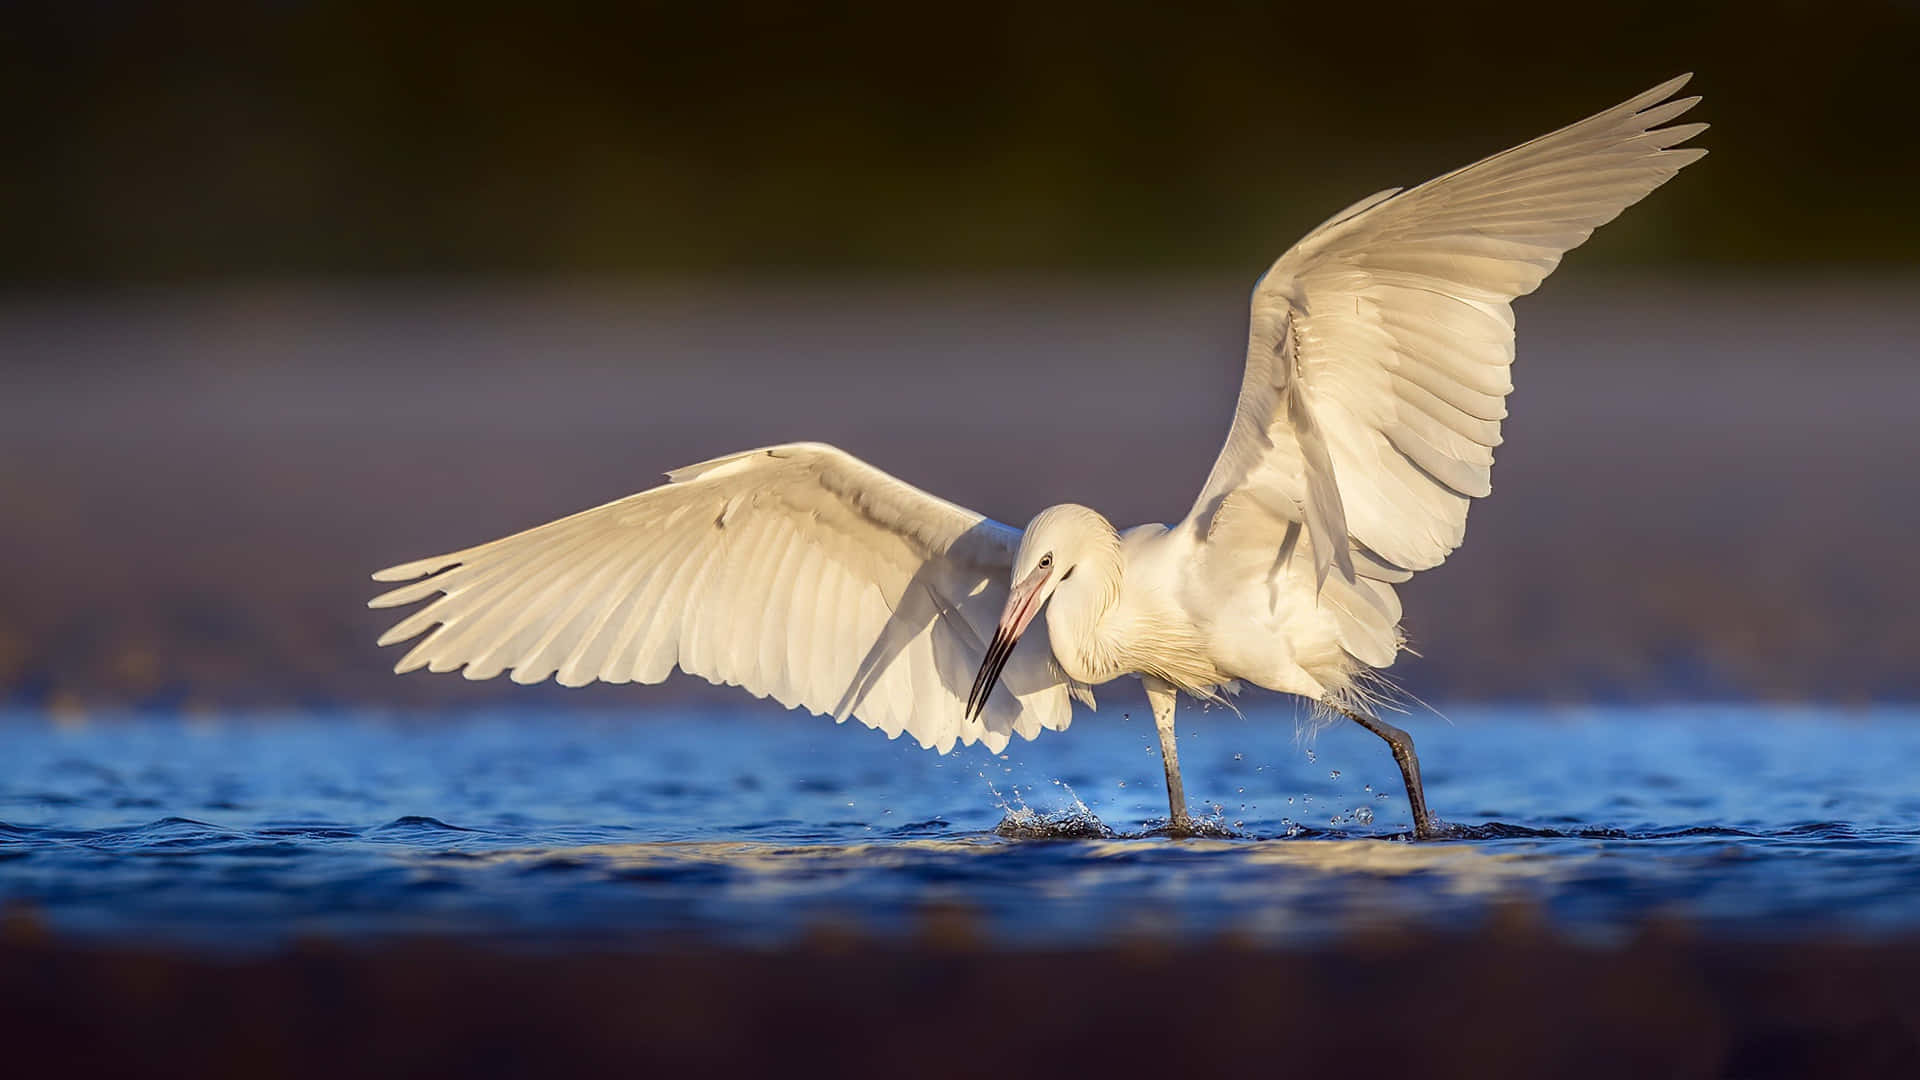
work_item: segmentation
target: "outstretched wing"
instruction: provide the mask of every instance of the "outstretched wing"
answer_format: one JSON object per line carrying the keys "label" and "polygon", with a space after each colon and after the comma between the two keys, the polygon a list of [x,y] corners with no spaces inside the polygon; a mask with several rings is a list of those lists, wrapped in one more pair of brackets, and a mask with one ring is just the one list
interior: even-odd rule
{"label": "outstretched wing", "polygon": [[1304,530],[1319,583],[1337,566],[1346,580],[1398,581],[1441,562],[1463,541],[1469,499],[1487,495],[1514,356],[1512,300],[1535,289],[1572,247],[1706,152],[1676,145],[1706,129],[1706,124],[1668,124],[1700,99],[1672,97],[1689,78],[1684,75],[1588,119],[1405,191],[1383,191],[1336,215],[1279,258],[1253,291],[1246,370],[1231,433],[1192,512],[1211,536],[1282,551]]}
{"label": "outstretched wing", "polygon": [[395,671],[464,669],[467,679],[489,679],[511,669],[514,682],[536,683],[556,674],[561,684],[661,682],[675,668],[840,720],[851,716],[894,737],[906,732],[929,749],[982,741],[998,753],[1013,731],[1032,739],[1041,728],[1064,729],[1071,719],[1070,694],[1043,636],[1016,653],[987,709],[974,721],[962,716],[968,691],[1004,602],[1020,532],[919,490],[829,445],[791,444],[741,453],[674,471],[664,485],[491,543],[382,570],[375,581],[414,581],[370,601],[373,607],[399,606],[439,596],[386,632],[383,646],[431,632],[400,660]]}

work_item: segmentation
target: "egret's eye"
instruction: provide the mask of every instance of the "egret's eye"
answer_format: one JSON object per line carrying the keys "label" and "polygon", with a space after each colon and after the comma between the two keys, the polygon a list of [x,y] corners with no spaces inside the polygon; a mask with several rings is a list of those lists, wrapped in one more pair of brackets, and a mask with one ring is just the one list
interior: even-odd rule
{"label": "egret's eye", "polygon": [[1051,567],[1053,563],[1053,557],[1051,553],[1046,553],[1042,558],[1038,564],[1040,569],[1047,569]]}

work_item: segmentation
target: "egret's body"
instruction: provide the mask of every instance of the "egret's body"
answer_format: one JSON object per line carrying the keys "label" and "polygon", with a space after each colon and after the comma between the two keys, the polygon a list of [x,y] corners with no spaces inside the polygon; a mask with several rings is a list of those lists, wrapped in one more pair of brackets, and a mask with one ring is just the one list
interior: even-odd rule
{"label": "egret's body", "polygon": [[1092,705],[1091,687],[1128,675],[1144,681],[1162,743],[1174,829],[1188,827],[1173,732],[1177,694],[1212,699],[1245,683],[1302,697],[1348,716],[1387,740],[1404,775],[1417,834],[1432,832],[1410,738],[1370,714],[1362,681],[1393,662],[1403,643],[1395,585],[1439,563],[1461,542],[1470,499],[1486,495],[1514,359],[1512,300],[1534,289],[1570,248],[1705,152],[1676,146],[1705,125],[1669,123],[1698,99],[1671,99],[1683,77],[1579,123],[1407,191],[1383,191],[1336,215],[1279,258],[1253,291],[1245,375],[1228,439],[1191,511],[1180,521],[1119,531],[1095,511],[1069,504],[1047,508],[1019,531],[920,491],[829,445],[791,444],[736,454],[669,473],[668,484],[513,536],[379,572],[377,580],[410,582],[372,601],[380,607],[437,598],[388,631],[381,645],[428,633],[397,665],[489,678],[511,669],[515,682],[659,682],[676,668],[941,750],[979,741],[998,752],[1011,736],[1067,727],[1074,699]]}

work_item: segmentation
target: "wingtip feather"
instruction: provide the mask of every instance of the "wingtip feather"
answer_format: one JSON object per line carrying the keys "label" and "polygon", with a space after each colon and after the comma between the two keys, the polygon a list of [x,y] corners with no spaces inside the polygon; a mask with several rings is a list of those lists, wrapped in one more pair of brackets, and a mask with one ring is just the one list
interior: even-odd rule
{"label": "wingtip feather", "polygon": [[428,629],[432,622],[413,625],[413,620],[409,619],[397,624],[381,635],[376,641],[376,647],[385,647],[412,639]]}
{"label": "wingtip feather", "polygon": [[413,581],[372,598],[367,603],[367,607],[376,609],[403,606],[417,602],[442,591],[446,581],[438,576],[432,576],[427,578]]}
{"label": "wingtip feather", "polygon": [[1669,98],[1688,85],[1695,73],[1688,71],[1671,78],[1640,95],[1640,99],[1649,99],[1655,102]]}
{"label": "wingtip feather", "polygon": [[1669,150],[1664,152],[1672,163],[1675,171],[1699,160],[1708,155],[1708,150],[1703,147],[1682,147]]}
{"label": "wingtip feather", "polygon": [[373,573],[371,579],[378,582],[398,582],[409,581],[441,570],[460,562],[466,551],[435,556],[385,568]]}
{"label": "wingtip feather", "polygon": [[546,681],[554,673],[551,668],[514,668],[509,676],[510,680],[516,684],[525,686],[537,685]]}
{"label": "wingtip feather", "polygon": [[1589,119],[1589,122],[1611,117],[1634,117],[1653,109],[1662,107],[1679,91],[1686,86],[1693,75],[1689,72],[1667,80]]}

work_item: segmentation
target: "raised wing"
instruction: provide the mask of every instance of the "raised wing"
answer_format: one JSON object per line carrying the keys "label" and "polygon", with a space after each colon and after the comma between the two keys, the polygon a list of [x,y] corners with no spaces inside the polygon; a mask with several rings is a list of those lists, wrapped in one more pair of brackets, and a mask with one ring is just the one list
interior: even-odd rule
{"label": "raised wing", "polygon": [[520,683],[659,682],[676,668],[842,721],[850,716],[895,738],[903,732],[944,754],[958,741],[1001,751],[1014,731],[1028,738],[1069,726],[1072,701],[1044,637],[1016,653],[987,709],[973,722],[962,717],[967,694],[1006,597],[1019,531],[927,494],[829,445],[789,444],[740,453],[676,471],[659,487],[491,543],[379,571],[375,581],[414,581],[372,600],[370,607],[399,606],[442,594],[392,628],[378,642],[384,646],[432,631],[399,661],[395,671],[464,669],[467,679],[488,679],[507,671]]}
{"label": "raised wing", "polygon": [[1512,300],[1535,289],[1567,251],[1706,152],[1676,145],[1706,129],[1706,124],[1668,124],[1700,99],[1672,97],[1689,78],[1682,76],[1585,120],[1403,192],[1383,191],[1336,215],[1279,258],[1253,291],[1246,370],[1231,432],[1193,512],[1213,537],[1229,524],[1234,541],[1282,549],[1304,529],[1320,584],[1336,565],[1346,580],[1396,581],[1442,562],[1463,540],[1469,499],[1487,495],[1514,355]]}

